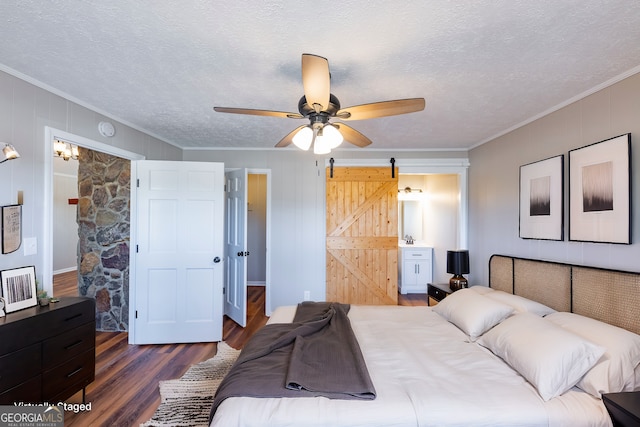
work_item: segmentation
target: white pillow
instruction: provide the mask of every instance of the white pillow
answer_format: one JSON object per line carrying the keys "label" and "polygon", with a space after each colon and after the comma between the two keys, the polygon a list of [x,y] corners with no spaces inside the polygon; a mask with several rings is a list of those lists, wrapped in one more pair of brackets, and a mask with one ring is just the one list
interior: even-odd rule
{"label": "white pillow", "polygon": [[636,384],[635,371],[640,363],[640,336],[624,329],[593,319],[573,313],[559,312],[547,316],[548,320],[607,349],[604,354],[597,363],[576,385],[583,390],[598,398],[604,393],[631,391],[635,390]]}
{"label": "white pillow", "polygon": [[500,357],[534,386],[545,402],[560,395],[574,386],[587,371],[592,368],[605,351],[605,349],[543,318],[531,313],[521,313],[508,318],[481,337],[477,342]]}
{"label": "white pillow", "polygon": [[437,313],[455,325],[469,336],[472,341],[497,324],[509,316],[514,311],[511,306],[492,300],[481,295],[468,288],[464,288],[453,293],[438,303],[432,310]]}
{"label": "white pillow", "polygon": [[486,286],[477,285],[467,288],[474,291],[482,295],[489,293],[494,291],[495,290],[491,288]]}
{"label": "white pillow", "polygon": [[509,305],[513,307],[516,313],[529,312],[541,316],[545,316],[552,313],[555,313],[556,311],[542,304],[517,295],[510,294],[503,291],[495,291],[484,295],[487,297]]}

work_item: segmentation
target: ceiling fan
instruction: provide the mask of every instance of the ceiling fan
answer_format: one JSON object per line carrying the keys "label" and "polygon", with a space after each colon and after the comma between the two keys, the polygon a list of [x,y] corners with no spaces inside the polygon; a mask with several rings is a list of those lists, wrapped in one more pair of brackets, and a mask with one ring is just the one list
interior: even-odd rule
{"label": "ceiling fan", "polygon": [[410,113],[423,110],[425,106],[425,98],[412,98],[371,103],[354,106],[341,109],[340,103],[337,97],[330,93],[330,75],[328,62],[326,58],[311,54],[302,54],[302,80],[304,92],[298,103],[298,113],[240,108],[214,107],[216,112],[300,119],[308,119],[311,124],[299,126],[287,135],[275,147],[285,147],[293,143],[305,151],[313,145],[315,154],[327,154],[344,140],[359,147],[363,147],[373,143],[370,139],[350,126],[343,123],[330,123],[330,119],[351,120],[362,120]]}

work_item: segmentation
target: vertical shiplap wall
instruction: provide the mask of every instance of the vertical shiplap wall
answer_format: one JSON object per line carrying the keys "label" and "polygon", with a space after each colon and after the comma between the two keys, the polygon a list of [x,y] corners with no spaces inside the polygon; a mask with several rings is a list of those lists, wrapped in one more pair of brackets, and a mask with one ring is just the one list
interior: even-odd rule
{"label": "vertical shiplap wall", "polygon": [[[636,74],[494,140],[469,151],[469,235],[471,266],[474,281],[488,282],[488,258],[495,253],[634,271],[640,271],[640,184],[639,178],[640,169],[640,74]],[[568,151],[626,133],[632,133],[632,245],[572,242],[568,242]],[[565,154],[565,241],[526,240],[518,238],[519,216],[519,166],[554,156]]]}
{"label": "vertical shiplap wall", "polygon": [[[35,265],[38,279],[42,280],[42,252],[44,212],[44,156],[51,151],[45,150],[45,125],[87,138],[143,155],[148,159],[161,160],[181,160],[182,154],[181,150],[171,145],[103,116],[98,113],[69,101],[59,96],[9,74],[0,71],[0,142],[12,143],[21,155],[19,159],[0,164],[0,205],[16,204],[19,190],[24,194],[24,204],[22,210],[22,238],[35,238],[39,246],[37,254],[24,256],[23,247],[11,254],[0,254],[0,270],[30,265]],[[114,138],[104,138],[98,132],[98,123],[105,120],[111,121],[117,130]]]}
{"label": "vertical shiplap wall", "polygon": [[[303,300],[305,290],[309,290],[311,299],[321,301],[325,299],[325,272],[326,268],[325,251],[325,157],[316,157],[313,153],[290,148],[273,150],[185,150],[183,160],[192,161],[209,161],[224,162],[226,169],[241,168],[271,169],[271,308],[295,304]],[[468,152],[394,152],[346,150],[332,153],[338,167],[342,161],[349,163],[348,159],[357,159],[424,158],[466,158]]]}

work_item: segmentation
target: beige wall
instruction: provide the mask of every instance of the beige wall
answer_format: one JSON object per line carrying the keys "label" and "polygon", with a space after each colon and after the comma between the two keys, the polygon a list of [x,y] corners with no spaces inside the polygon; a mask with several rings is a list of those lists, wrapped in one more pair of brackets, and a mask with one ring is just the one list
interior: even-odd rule
{"label": "beige wall", "polygon": [[[490,255],[496,253],[617,269],[639,271],[638,260],[640,256],[640,231],[637,226],[640,222],[640,184],[637,177],[640,166],[640,150],[636,148],[640,138],[640,74],[637,74],[537,120],[508,134],[480,146],[470,151],[469,188],[469,238],[472,281],[487,283],[488,277],[487,265]],[[632,133],[632,245],[568,242],[568,151],[626,133]],[[565,241],[526,240],[518,238],[519,216],[519,166],[561,154],[565,155],[564,223]]]}

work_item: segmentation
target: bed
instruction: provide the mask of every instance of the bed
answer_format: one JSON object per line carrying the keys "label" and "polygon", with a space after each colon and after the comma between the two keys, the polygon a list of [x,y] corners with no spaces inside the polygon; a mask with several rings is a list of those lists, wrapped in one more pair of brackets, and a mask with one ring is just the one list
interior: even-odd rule
{"label": "bed", "polygon": [[[499,255],[493,255],[489,264],[489,287],[475,287],[456,292],[434,307],[350,306],[348,317],[375,390],[375,399],[338,399],[321,397],[230,397],[222,400],[212,415],[211,426],[345,426],[611,426],[611,421],[600,397],[603,392],[640,390],[640,317],[640,274],[630,273]],[[296,307],[280,307],[274,311],[268,325],[287,325],[294,319]]]}

